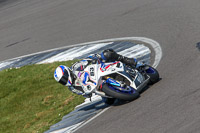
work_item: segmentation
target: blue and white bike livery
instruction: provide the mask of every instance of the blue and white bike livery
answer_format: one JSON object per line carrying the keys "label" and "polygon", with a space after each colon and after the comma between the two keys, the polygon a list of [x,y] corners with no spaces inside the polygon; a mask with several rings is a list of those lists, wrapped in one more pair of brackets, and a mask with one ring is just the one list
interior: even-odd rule
{"label": "blue and white bike livery", "polygon": [[84,77],[82,81],[83,84],[82,87],[85,93],[89,95],[90,94],[94,93],[103,97],[111,98],[115,98],[129,101],[138,98],[140,94],[139,94],[148,84],[152,84],[157,82],[159,79],[159,74],[157,70],[150,66],[140,63],[138,63],[136,68],[126,65],[119,61],[107,63],[98,62],[95,64],[88,65],[80,74]]}

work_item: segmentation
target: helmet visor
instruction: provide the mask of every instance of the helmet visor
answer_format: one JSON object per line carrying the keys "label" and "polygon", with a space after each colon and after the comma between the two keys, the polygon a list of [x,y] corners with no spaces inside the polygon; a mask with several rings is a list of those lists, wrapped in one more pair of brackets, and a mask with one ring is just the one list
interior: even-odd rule
{"label": "helmet visor", "polygon": [[64,73],[62,77],[59,82],[60,83],[64,85],[66,85],[68,83],[69,75],[67,71],[68,70],[64,70]]}

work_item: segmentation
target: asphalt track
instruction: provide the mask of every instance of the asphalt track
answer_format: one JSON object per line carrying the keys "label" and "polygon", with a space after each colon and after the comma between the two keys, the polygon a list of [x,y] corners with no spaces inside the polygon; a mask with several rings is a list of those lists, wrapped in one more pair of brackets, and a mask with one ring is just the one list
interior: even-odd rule
{"label": "asphalt track", "polygon": [[0,61],[32,53],[67,45],[112,38],[116,38],[130,36],[142,36],[154,39],[161,44],[163,52],[163,57],[157,69],[160,73],[161,81],[154,85],[144,92],[140,98],[135,101],[121,105],[112,107],[100,116],[77,131],[78,132],[96,133],[100,132],[113,133],[129,132],[144,133],[177,133],[200,132],[200,54],[199,50],[195,47],[200,40],[200,1],[198,0],[143,0],[58,0],[0,0]]}

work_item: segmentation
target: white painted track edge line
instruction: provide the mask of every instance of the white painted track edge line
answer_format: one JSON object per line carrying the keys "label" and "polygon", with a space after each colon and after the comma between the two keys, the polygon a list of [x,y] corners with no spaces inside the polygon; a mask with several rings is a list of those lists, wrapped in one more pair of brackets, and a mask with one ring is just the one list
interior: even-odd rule
{"label": "white painted track edge line", "polygon": [[[75,132],[81,128],[85,125],[87,124],[102,114],[106,111],[111,108],[111,107],[111,106],[104,109],[99,113],[97,114],[93,117],[82,124],[77,128],[71,131],[70,133],[74,133]],[[63,132],[66,133],[68,132]]]}
{"label": "white painted track edge line", "polygon": [[[141,37],[123,37],[121,38],[116,38],[101,40],[88,42],[84,43],[74,44],[69,46],[65,46],[61,47],[48,50],[43,51],[30,54],[14,58],[6,60],[5,61],[16,60],[17,59],[26,57],[34,55],[52,51],[64,49],[76,46],[80,46],[85,45],[94,44],[104,42],[118,41],[131,40],[138,41],[142,41],[148,43],[152,46],[155,51],[155,55],[157,55],[157,57],[155,57],[155,61],[153,65],[151,66],[156,67],[157,67],[156,62],[160,62],[162,55],[162,50],[158,42],[156,42],[156,41],[149,38]],[[4,61],[0,61],[0,63],[3,62],[4,62]]]}

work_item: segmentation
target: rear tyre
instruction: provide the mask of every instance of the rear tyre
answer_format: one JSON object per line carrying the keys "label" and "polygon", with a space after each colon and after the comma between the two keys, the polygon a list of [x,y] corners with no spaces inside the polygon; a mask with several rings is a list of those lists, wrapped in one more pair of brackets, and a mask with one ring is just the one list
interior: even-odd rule
{"label": "rear tyre", "polygon": [[107,84],[104,84],[102,88],[102,91],[106,93],[107,95],[112,97],[115,98],[124,100],[129,101],[131,101],[136,99],[141,95],[134,89],[133,88],[134,92],[132,93],[117,92],[115,89],[115,87]]}
{"label": "rear tyre", "polygon": [[149,67],[146,71],[146,74],[150,77],[150,81],[149,84],[153,84],[159,81],[159,75],[158,71],[154,68],[150,66]]}

